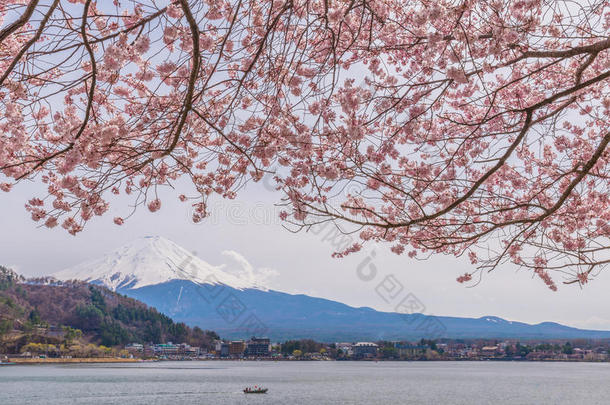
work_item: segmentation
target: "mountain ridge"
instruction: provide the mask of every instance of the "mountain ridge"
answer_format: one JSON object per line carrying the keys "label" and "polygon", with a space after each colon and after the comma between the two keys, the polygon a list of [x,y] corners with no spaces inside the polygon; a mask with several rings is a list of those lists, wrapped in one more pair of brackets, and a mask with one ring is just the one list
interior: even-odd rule
{"label": "mountain ridge", "polygon": [[59,279],[80,279],[96,284],[102,284],[120,293],[139,300],[180,322],[213,330],[228,338],[246,338],[252,335],[266,335],[275,339],[311,338],[325,341],[358,340],[390,340],[432,338],[517,338],[538,339],[561,338],[610,338],[610,331],[602,331],[579,329],[552,322],[533,324],[509,320],[490,315],[477,318],[423,315],[418,313],[406,314],[379,311],[368,307],[357,308],[336,301],[299,294],[291,294],[270,289],[249,280],[242,280],[224,271],[222,266],[212,266],[167,239],[159,237],[147,237],[132,243],[105,256],[56,274]]}
{"label": "mountain ridge", "polygon": [[[356,308],[336,301],[299,294],[289,294],[273,290],[265,291],[247,289],[237,290],[224,286],[222,291],[208,289],[186,281],[176,280],[165,283],[121,292],[146,303],[182,322],[211,329],[228,338],[244,338],[259,331],[276,340],[311,338],[322,341],[395,340],[413,340],[437,338],[470,339],[482,338],[549,339],[559,338],[572,339],[580,338],[603,339],[610,338],[610,332],[580,329],[551,322],[532,324],[498,318],[503,322],[489,322],[486,317],[470,318],[384,312],[365,307]],[[235,313],[227,315],[223,309],[229,300],[234,308],[238,308],[239,316]],[[175,305],[179,290],[181,298],[179,304]],[[248,324],[247,319],[254,319],[259,323]]]}

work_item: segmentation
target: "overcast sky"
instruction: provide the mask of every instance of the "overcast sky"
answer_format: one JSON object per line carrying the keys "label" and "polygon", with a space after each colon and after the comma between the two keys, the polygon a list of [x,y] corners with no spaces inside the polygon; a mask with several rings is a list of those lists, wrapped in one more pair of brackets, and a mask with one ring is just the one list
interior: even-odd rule
{"label": "overcast sky", "polygon": [[[268,276],[272,268],[276,275],[266,281],[270,288],[292,293],[301,293],[340,301],[353,306],[366,306],[385,311],[392,311],[397,302],[386,303],[374,290],[386,277],[391,276],[404,287],[402,294],[412,293],[426,305],[426,314],[475,317],[493,315],[512,320],[530,322],[555,321],[573,326],[600,329],[610,329],[610,276],[604,272],[583,289],[573,285],[560,287],[559,293],[552,293],[539,278],[533,278],[531,272],[505,267],[487,275],[477,287],[468,288],[455,282],[456,277],[471,269],[469,262],[445,256],[436,256],[424,262],[393,254],[383,245],[376,246],[372,255],[369,250],[344,259],[331,258],[335,233],[330,226],[315,233],[290,233],[280,225],[273,203],[278,201],[279,196],[266,190],[262,184],[250,184],[235,201],[211,201],[212,216],[198,225],[191,222],[188,205],[178,202],[176,191],[166,192],[161,210],[153,214],[142,208],[121,227],[114,225],[112,217],[125,215],[130,211],[125,203],[112,206],[109,213],[90,222],[82,233],[72,236],[59,227],[55,229],[38,228],[24,209],[24,203],[40,189],[39,184],[20,184],[11,193],[0,193],[2,212],[0,240],[0,263],[12,267],[25,276],[47,275],[89,259],[96,258],[137,238],[149,235],[159,235],[174,241],[213,265],[225,264],[237,272],[235,266],[246,263]],[[359,265],[363,275],[369,275],[374,268],[377,272],[372,280],[364,281],[358,274]],[[247,261],[238,260],[226,251],[235,251]]]}

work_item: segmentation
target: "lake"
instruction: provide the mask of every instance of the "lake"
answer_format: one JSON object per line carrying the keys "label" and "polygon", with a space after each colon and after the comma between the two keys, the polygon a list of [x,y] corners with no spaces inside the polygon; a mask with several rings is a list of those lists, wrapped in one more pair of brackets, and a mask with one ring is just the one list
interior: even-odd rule
{"label": "lake", "polygon": [[[610,404],[610,363],[473,362],[287,362],[203,361],[199,362],[177,362],[61,365],[25,365],[0,367],[0,404],[173,404],[408,404]],[[241,390],[247,385],[261,385],[269,388],[269,393],[258,395],[244,395]]]}

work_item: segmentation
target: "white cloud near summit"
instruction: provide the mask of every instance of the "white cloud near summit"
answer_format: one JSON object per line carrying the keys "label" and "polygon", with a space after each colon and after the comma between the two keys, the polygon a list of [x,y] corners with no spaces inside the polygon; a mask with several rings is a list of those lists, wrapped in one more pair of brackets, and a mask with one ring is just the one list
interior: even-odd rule
{"label": "white cloud near summit", "polygon": [[262,287],[269,288],[274,278],[278,276],[279,272],[271,268],[262,267],[256,268],[241,254],[233,250],[224,250],[221,255],[229,261],[218,266],[224,271],[243,280],[246,280],[250,283]]}

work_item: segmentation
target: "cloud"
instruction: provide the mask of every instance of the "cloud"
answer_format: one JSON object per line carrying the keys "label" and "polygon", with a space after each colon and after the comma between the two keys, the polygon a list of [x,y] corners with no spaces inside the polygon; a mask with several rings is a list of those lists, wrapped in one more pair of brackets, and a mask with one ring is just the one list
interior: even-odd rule
{"label": "cloud", "polygon": [[270,288],[270,284],[274,278],[278,276],[279,272],[271,268],[264,267],[258,268],[254,268],[252,265],[244,256],[237,252],[232,250],[226,250],[221,253],[228,260],[219,267],[224,271],[243,280],[247,280],[252,284],[258,287]]}

